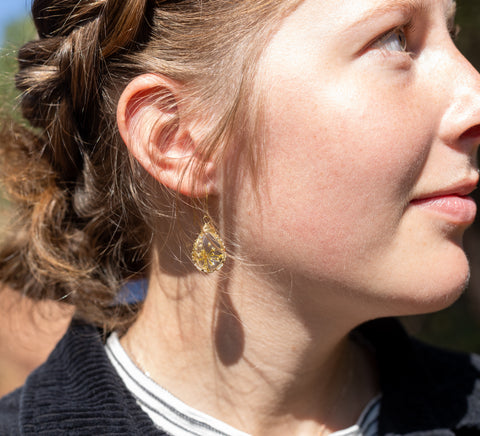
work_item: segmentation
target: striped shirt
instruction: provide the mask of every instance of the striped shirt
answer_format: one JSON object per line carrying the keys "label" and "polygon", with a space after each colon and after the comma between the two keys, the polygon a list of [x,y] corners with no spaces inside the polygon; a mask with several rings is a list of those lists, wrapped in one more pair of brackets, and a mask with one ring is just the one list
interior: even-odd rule
{"label": "striped shirt", "polygon": [[[155,382],[138,368],[130,358],[123,348],[116,333],[112,333],[108,339],[105,346],[108,357],[116,371],[139,405],[152,420],[155,425],[172,436],[249,436],[248,434],[232,427],[227,424],[189,406],[171,394]],[[377,431],[381,397],[377,395],[366,407],[360,416],[356,424],[343,430],[334,432],[330,436],[377,436]]]}

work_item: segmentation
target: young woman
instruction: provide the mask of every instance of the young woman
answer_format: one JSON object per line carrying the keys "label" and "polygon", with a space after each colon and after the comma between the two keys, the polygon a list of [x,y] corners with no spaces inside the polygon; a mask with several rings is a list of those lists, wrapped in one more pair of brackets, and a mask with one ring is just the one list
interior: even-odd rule
{"label": "young woman", "polygon": [[[480,358],[439,351],[410,339],[391,316],[437,311],[453,302],[464,288],[470,272],[462,244],[463,231],[474,221],[476,207],[469,195],[478,183],[476,153],[480,138],[480,76],[455,48],[452,38],[455,5],[449,0],[259,0],[237,1],[213,0],[35,0],[32,9],[39,37],[20,50],[17,83],[22,92],[21,108],[34,130],[11,129],[4,133],[3,150],[8,188],[20,205],[16,228],[1,254],[0,270],[3,281],[32,298],[61,300],[76,305],[76,319],[47,362],[30,376],[24,387],[0,401],[1,434],[283,435],[466,434],[480,432]],[[142,303],[135,296],[134,285],[149,288]]]}

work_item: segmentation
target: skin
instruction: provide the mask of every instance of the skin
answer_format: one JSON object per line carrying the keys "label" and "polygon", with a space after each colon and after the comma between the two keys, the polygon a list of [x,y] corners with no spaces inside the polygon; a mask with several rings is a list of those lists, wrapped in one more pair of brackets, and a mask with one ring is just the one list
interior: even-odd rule
{"label": "skin", "polygon": [[51,302],[35,302],[22,296],[17,292],[2,286],[0,313],[0,396],[5,395],[22,385],[29,374],[38,366],[44,362],[67,329],[73,314],[73,307]]}
{"label": "skin", "polygon": [[[417,12],[413,18],[413,30],[405,30],[409,53],[368,44],[384,32],[407,23],[411,18],[400,10],[392,10],[367,23],[351,25],[375,6],[384,7],[392,2],[356,1],[354,7],[348,2],[306,2],[286,21],[269,46],[261,67],[259,86],[267,90],[267,173],[264,180],[262,199],[268,199],[264,207],[247,210],[255,224],[244,231],[252,240],[248,247],[257,246],[259,259],[273,258],[278,265],[316,287],[319,280],[337,293],[351,290],[360,298],[374,297],[371,316],[398,314],[439,309],[457,297],[468,276],[468,266],[461,244],[465,223],[457,224],[453,219],[413,205],[412,200],[465,184],[472,189],[476,185],[475,160],[478,133],[463,134],[478,122],[478,74],[456,49],[449,36],[445,18],[449,2],[423,2],[429,10]],[[358,305],[349,295],[342,304]],[[251,194],[247,192],[242,204],[246,205]]]}
{"label": "skin", "polygon": [[[231,174],[242,171],[242,160],[228,160],[209,174],[216,182],[206,188],[223,205],[223,231],[236,236],[238,261],[231,258],[225,266],[228,280],[219,275],[170,275],[159,267],[160,250],[155,253],[147,299],[140,317],[121,340],[133,360],[159,383],[185,402],[242,430],[256,435],[323,434],[353,425],[365,404],[379,392],[374,362],[366,350],[348,340],[348,333],[362,322],[377,317],[439,310],[454,301],[463,290],[470,271],[462,246],[462,236],[475,214],[466,196],[478,182],[475,158],[480,137],[480,76],[455,48],[447,26],[453,11],[449,1],[350,0],[330,2],[306,0],[280,25],[261,57],[254,88],[265,97],[265,166],[257,186],[246,177],[240,185]],[[137,95],[165,85],[174,95],[177,91],[160,77],[145,76],[128,86],[119,103],[119,128],[127,146],[152,175],[168,187],[175,167],[149,157],[151,145],[134,126],[143,124],[128,108]],[[195,130],[183,124],[170,148],[182,148],[181,138],[189,137],[188,148],[195,142]]]}

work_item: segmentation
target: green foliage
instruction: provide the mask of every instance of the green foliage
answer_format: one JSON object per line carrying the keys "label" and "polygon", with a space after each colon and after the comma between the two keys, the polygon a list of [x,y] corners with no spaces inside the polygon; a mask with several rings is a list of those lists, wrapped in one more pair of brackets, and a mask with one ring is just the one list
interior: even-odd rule
{"label": "green foliage", "polygon": [[12,23],[7,27],[4,47],[0,49],[0,113],[4,116],[12,116],[19,119],[19,115],[16,113],[15,104],[18,94],[14,84],[14,76],[17,69],[17,52],[19,47],[28,40],[35,38],[36,33],[31,19],[27,18]]}
{"label": "green foliage", "polygon": [[[19,122],[23,123],[22,118],[16,104],[19,93],[14,84],[14,78],[17,68],[17,52],[19,47],[29,40],[35,38],[36,32],[32,21],[29,17],[13,22],[7,27],[4,37],[5,44],[0,50],[0,121],[3,119],[13,119]],[[8,222],[10,209],[9,203],[0,190],[0,229]]]}

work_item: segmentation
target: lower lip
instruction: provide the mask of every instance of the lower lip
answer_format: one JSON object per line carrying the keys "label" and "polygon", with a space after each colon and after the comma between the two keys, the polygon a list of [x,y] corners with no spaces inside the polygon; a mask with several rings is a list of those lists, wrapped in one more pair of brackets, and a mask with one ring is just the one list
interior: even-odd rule
{"label": "lower lip", "polygon": [[458,225],[465,224],[472,224],[475,218],[477,209],[475,201],[469,196],[448,195],[446,196],[435,197],[412,201],[412,205],[427,209],[444,216],[451,222]]}

